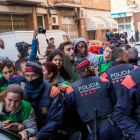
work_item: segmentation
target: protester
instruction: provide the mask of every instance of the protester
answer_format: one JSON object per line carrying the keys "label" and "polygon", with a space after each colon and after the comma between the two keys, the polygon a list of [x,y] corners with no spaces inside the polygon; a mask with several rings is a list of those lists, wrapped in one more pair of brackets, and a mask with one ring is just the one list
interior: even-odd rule
{"label": "protester", "polygon": [[15,69],[17,73],[17,75],[15,75],[11,78],[9,80],[9,84],[20,84],[24,90],[25,84],[25,63],[29,61],[29,59],[27,58],[22,58],[18,60],[15,62]]}
{"label": "protester", "polygon": [[131,49],[131,46],[126,44],[122,44],[121,46],[120,44],[120,48],[121,48],[127,51],[130,47]]}
{"label": "protester", "polygon": [[32,61],[37,59],[37,46],[38,40],[36,38],[39,33],[39,31],[40,30],[36,29],[34,31],[32,43],[31,47],[31,51],[29,57],[29,61]]}
{"label": "protester", "polygon": [[35,136],[30,139],[32,140],[43,140],[48,138],[57,131],[62,123],[63,113],[64,115],[64,109],[63,104],[62,97],[58,88],[57,88],[51,84],[43,80],[43,71],[41,66],[34,62],[27,62],[26,65],[25,71],[26,85],[24,89],[24,100],[25,100],[31,103],[33,108],[34,108],[36,116],[37,116],[37,125],[39,130]]}
{"label": "protester", "polygon": [[66,66],[64,66],[67,71],[71,76],[74,82],[76,80],[77,76],[77,75],[73,70],[73,65],[75,61],[75,59],[74,46],[72,46],[72,42],[68,41],[61,43],[58,49],[58,50],[62,51],[65,55],[67,57],[65,57],[67,60]]}
{"label": "protester", "polygon": [[[92,128],[93,127],[95,122],[94,113],[95,108],[97,108],[98,119],[97,128],[98,133],[97,134],[99,139],[112,140],[121,140],[122,136],[121,135],[121,131],[119,127],[115,125],[113,126],[110,121],[109,121],[107,116],[112,113],[113,113],[113,107],[115,104],[115,99],[114,101],[115,96],[114,92],[111,89],[110,83],[107,79],[103,78],[100,78],[96,76],[93,77],[92,74],[93,67],[90,65],[90,61],[86,58],[79,58],[74,64],[75,70],[78,75],[78,77],[77,81],[72,84],[67,90],[65,94],[65,105],[66,109],[68,108],[72,108],[76,109],[80,117],[80,118],[85,125],[86,126],[88,126],[90,133],[87,139],[88,140],[94,139],[95,135],[94,127]],[[103,122],[105,123],[100,123]]]}
{"label": "protester", "polygon": [[[35,114],[33,109],[31,106],[31,104],[23,100],[22,101],[23,95],[23,90],[21,86],[17,84],[13,84],[9,86],[8,86],[5,92],[4,97],[4,101],[1,101],[0,104],[0,127],[1,127],[7,130],[11,130],[15,133],[22,136],[22,139],[27,140],[28,138],[29,137],[34,136],[37,131],[37,127],[35,119]],[[9,136],[1,132],[0,134],[0,138],[4,140],[6,139],[11,140],[15,140],[15,138]],[[18,116],[20,117],[17,117]]]}
{"label": "protester", "polygon": [[124,50],[120,48],[115,48],[112,52],[111,58],[113,61],[112,66],[104,72],[102,76],[103,78],[107,78],[110,82],[114,89],[115,90],[116,98],[118,101],[119,93],[121,92],[119,92],[121,87],[121,83],[126,76],[127,76],[130,71],[138,67],[135,65],[129,64],[128,61],[129,63],[129,58],[127,52]]}
{"label": "protester", "polygon": [[2,73],[2,77],[0,79],[0,92],[4,91],[7,87],[9,84],[8,83],[9,79],[13,77],[15,72],[15,68],[13,62],[10,60],[6,59],[2,61],[2,64],[0,68],[0,72]]}
{"label": "protester", "polygon": [[133,48],[128,49],[127,51],[129,59],[129,63],[135,65],[137,65],[138,59],[138,50],[137,49],[133,47]]}
{"label": "protester", "polygon": [[[2,61],[6,59],[7,59],[5,55],[1,54],[0,55],[0,66],[1,68]],[[0,72],[0,77],[1,79],[2,75]]]}
{"label": "protester", "polygon": [[139,117],[140,111],[140,97],[139,99],[140,91],[140,79],[139,77],[140,73],[140,69],[138,68],[129,73],[121,84],[121,87],[119,99],[116,105],[115,110],[115,114],[117,123],[120,128],[131,138],[128,139],[139,140],[140,132],[140,121]]}
{"label": "protester", "polygon": [[99,74],[102,75],[102,73],[106,71],[111,65],[112,63],[111,56],[112,52],[115,48],[116,47],[112,44],[110,44],[106,46],[104,52],[103,51],[103,56],[99,56],[98,59],[99,57]]}
{"label": "protester", "polygon": [[76,60],[80,58],[87,57],[89,60],[91,64],[95,69],[99,63],[99,59],[98,59],[97,55],[93,54],[88,52],[88,48],[87,41],[83,38],[78,38],[74,43],[74,50],[76,57],[75,58]]}
{"label": "protester", "polygon": [[52,38],[54,37],[50,38],[48,44],[47,49],[55,49],[56,48],[54,44],[54,38]]}
{"label": "protester", "polygon": [[[68,64],[67,63],[64,58],[64,54],[60,51],[58,50],[54,50],[56,51],[51,52],[47,58],[47,61],[49,61],[57,65],[58,68],[60,72],[59,81],[59,83],[61,83],[65,81],[71,81],[71,77],[67,71],[65,70],[64,65]],[[65,63],[67,64],[64,64]]]}
{"label": "protester", "polygon": [[45,62],[42,64],[44,80],[49,81],[47,82],[51,83],[56,86],[58,85],[58,81],[59,75],[58,76],[59,71],[58,67],[53,63],[48,61],[46,62]]}

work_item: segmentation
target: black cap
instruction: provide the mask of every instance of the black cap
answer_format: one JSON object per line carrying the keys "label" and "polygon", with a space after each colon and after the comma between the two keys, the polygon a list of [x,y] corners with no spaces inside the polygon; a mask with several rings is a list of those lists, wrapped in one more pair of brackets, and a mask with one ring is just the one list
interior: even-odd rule
{"label": "black cap", "polygon": [[91,63],[90,62],[88,59],[89,58],[83,57],[85,58],[81,58],[77,60],[74,64],[74,68],[76,69],[81,68]]}
{"label": "black cap", "polygon": [[38,64],[34,62],[27,62],[26,65],[25,72],[33,72],[41,74],[43,73],[43,71],[42,67]]}

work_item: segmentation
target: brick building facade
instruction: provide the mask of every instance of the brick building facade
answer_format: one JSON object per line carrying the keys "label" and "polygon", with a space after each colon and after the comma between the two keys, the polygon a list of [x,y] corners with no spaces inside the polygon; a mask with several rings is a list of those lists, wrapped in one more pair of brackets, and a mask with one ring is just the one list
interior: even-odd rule
{"label": "brick building facade", "polygon": [[[46,30],[61,30],[65,31],[71,40],[73,41],[79,37],[82,37],[86,39],[86,40],[91,39],[94,37],[98,40],[103,41],[102,42],[106,40],[105,38],[105,34],[107,29],[113,29],[111,28],[110,28],[105,25],[105,27],[100,27],[102,23],[97,23],[98,18],[99,19],[103,21],[100,22],[104,22],[102,18],[111,18],[111,9],[110,0],[47,0],[49,1],[43,0],[22,0],[19,2],[14,1],[16,0],[0,0],[0,32],[14,31],[21,30],[33,30],[39,26],[43,26]],[[88,20],[86,20],[86,17],[91,17],[91,25],[89,25]],[[99,27],[94,28],[94,24]],[[95,17],[93,21],[92,17]],[[92,26],[89,28],[87,27]]]}

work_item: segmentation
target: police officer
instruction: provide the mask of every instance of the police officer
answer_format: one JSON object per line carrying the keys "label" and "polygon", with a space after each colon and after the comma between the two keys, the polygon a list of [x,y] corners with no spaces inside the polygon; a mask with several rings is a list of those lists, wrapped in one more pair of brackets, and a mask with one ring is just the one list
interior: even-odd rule
{"label": "police officer", "polygon": [[94,76],[92,76],[93,74],[93,68],[90,64],[90,61],[86,58],[79,58],[74,64],[75,70],[78,75],[78,79],[66,90],[65,97],[65,107],[68,108],[72,108],[76,109],[83,123],[88,126],[88,129],[90,133],[88,136],[87,140],[94,140],[94,135],[95,137],[94,130],[94,125],[95,127],[94,120],[95,120],[94,115],[94,109],[97,108],[97,119],[100,123],[97,123],[97,127],[98,131],[99,131],[98,136],[100,140],[120,140],[122,136],[121,137],[121,132],[119,127],[117,126],[113,126],[109,120],[108,115],[113,113],[114,103],[115,105],[114,98],[114,93],[113,91],[111,92],[110,82],[107,79]]}
{"label": "police officer", "polygon": [[116,40],[120,40],[120,38],[119,33],[115,33]]}
{"label": "police officer", "polygon": [[106,36],[108,39],[108,40],[105,46],[109,45],[107,44],[112,44],[116,46],[117,47],[119,47],[121,44],[122,43],[118,40],[116,38],[113,32],[107,32]]}
{"label": "police officer", "polygon": [[62,97],[60,93],[59,89],[53,86],[49,83],[44,81],[43,78],[43,72],[42,67],[38,64],[34,62],[27,62],[26,65],[25,72],[26,84],[24,90],[24,100],[25,100],[31,103],[33,108],[34,108],[36,116],[37,116],[37,125],[39,130],[34,137],[31,137],[30,140],[42,140],[47,139],[59,129],[60,125],[61,125],[64,112]]}
{"label": "police officer", "polygon": [[136,65],[128,64],[129,60],[129,59],[128,55],[126,51],[120,48],[116,48],[112,51],[112,55],[111,57],[113,61],[112,66],[105,71],[107,72],[104,72],[102,76],[103,78],[107,78],[109,80],[115,91],[116,97],[117,100],[119,96],[119,94],[121,83],[128,73],[135,68],[137,68],[137,66]]}
{"label": "police officer", "polygon": [[115,114],[118,126],[123,130],[129,135],[131,139],[136,140],[140,140],[140,80],[139,76],[140,74],[140,69],[138,68],[136,68],[129,73],[121,84],[120,96],[119,97],[118,101],[116,105],[116,109]]}

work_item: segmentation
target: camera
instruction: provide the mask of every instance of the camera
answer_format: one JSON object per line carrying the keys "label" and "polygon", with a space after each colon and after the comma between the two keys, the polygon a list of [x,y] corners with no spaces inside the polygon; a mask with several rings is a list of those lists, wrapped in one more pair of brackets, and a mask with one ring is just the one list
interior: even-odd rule
{"label": "camera", "polygon": [[45,28],[44,30],[42,26],[40,26],[38,27],[39,33],[45,34],[46,32]]}
{"label": "camera", "polygon": [[23,42],[18,42],[20,43],[16,43],[16,46],[18,51],[21,55],[21,58],[26,57],[25,54],[28,50],[31,45],[32,44],[30,44]]}

